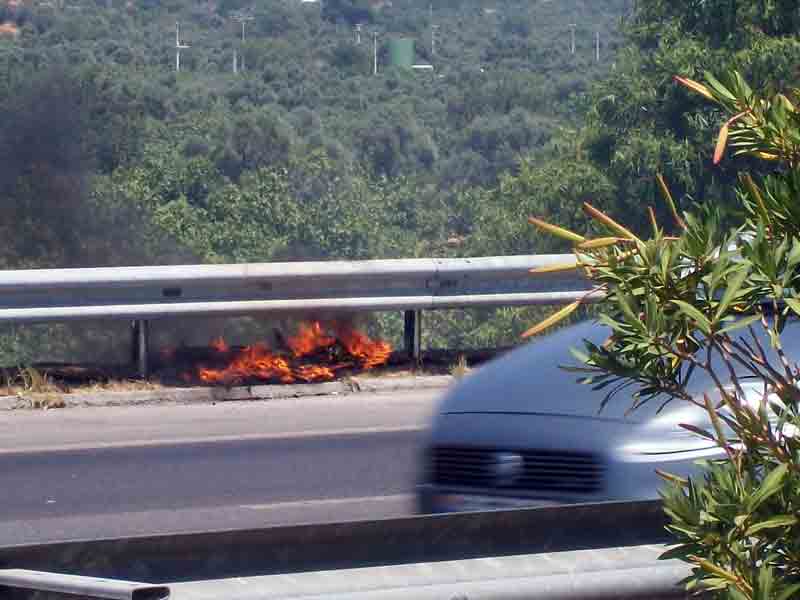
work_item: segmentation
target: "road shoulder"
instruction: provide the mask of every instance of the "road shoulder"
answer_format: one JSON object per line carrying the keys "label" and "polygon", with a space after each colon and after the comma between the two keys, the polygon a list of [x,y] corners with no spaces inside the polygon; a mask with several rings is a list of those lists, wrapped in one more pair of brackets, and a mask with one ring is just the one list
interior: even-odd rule
{"label": "road shoulder", "polygon": [[0,411],[42,408],[60,408],[200,404],[214,404],[222,402],[263,401],[310,397],[367,393],[375,393],[446,388],[454,382],[455,378],[449,375],[426,375],[383,378],[369,377],[354,377],[340,381],[310,384],[262,385],[230,387],[172,388],[167,387],[149,390],[58,393],[34,393],[11,396],[0,396]]}

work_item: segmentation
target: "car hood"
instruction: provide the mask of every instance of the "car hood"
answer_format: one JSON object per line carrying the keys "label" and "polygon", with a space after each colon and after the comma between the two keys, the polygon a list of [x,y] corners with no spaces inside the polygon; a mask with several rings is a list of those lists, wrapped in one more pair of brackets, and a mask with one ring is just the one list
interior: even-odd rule
{"label": "car hood", "polygon": [[545,414],[572,417],[627,421],[633,423],[644,421],[653,416],[658,406],[645,406],[628,415],[632,400],[629,394],[618,394],[600,411],[604,392],[592,391],[591,386],[578,383],[581,374],[568,371],[560,367],[579,365],[578,360],[570,352],[571,348],[583,350],[585,339],[600,344],[609,336],[610,329],[593,321],[586,321],[561,329],[551,334],[534,340],[478,368],[455,385],[445,397],[440,407],[440,413],[470,413]]}
{"label": "car hood", "polygon": [[[570,349],[584,349],[584,339],[599,344],[606,340],[612,330],[594,321],[586,321],[561,329],[547,336],[536,339],[486,364],[464,378],[444,398],[439,411],[446,414],[469,413],[541,414],[583,418],[603,419],[635,423],[647,422],[659,428],[672,427],[677,423],[704,423],[708,420],[703,410],[676,400],[659,412],[664,402],[654,400],[630,413],[632,401],[630,393],[623,392],[613,397],[601,412],[599,408],[607,390],[592,390],[591,386],[577,383],[582,374],[566,371],[562,366],[578,366],[579,362],[571,353]],[[794,359],[800,355],[800,320],[793,319],[786,326],[782,338],[786,354]],[[697,397],[714,387],[707,374],[697,371],[686,390]],[[758,327],[754,332],[766,348],[770,343],[764,330]],[[720,364],[720,372],[725,372]]]}

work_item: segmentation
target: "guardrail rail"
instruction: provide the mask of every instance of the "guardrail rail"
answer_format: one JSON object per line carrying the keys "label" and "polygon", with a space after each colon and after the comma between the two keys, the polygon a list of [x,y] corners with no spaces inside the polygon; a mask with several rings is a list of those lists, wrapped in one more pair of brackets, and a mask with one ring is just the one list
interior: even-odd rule
{"label": "guardrail rail", "polygon": [[532,277],[529,270],[574,260],[573,255],[531,255],[445,259],[428,258],[385,260],[266,263],[223,265],[147,266],[139,267],[17,270],[0,272],[0,323],[32,323],[83,320],[122,319],[132,321],[134,352],[140,374],[147,377],[149,328],[152,321],[177,316],[231,316],[261,313],[313,313],[321,315],[363,311],[403,311],[405,315],[404,346],[413,360],[420,358],[421,319],[423,310],[569,303],[589,293],[589,283],[575,274],[553,273]]}

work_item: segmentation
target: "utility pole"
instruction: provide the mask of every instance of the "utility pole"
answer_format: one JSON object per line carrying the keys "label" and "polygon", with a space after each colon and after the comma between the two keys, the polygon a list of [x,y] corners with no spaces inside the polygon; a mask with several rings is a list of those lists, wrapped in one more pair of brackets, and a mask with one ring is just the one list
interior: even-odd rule
{"label": "utility pole", "polygon": [[[255,17],[247,13],[239,11],[241,12],[232,13],[231,18],[241,23],[242,28],[241,41],[243,48],[246,41],[246,32],[245,30],[247,22],[254,20]],[[239,70],[244,73],[245,70],[245,62],[244,47],[239,62]]]}
{"label": "utility pole", "polygon": [[431,25],[431,55],[434,56],[436,55],[436,32],[440,25]]}
{"label": "utility pole", "polygon": [[233,73],[236,74],[238,73],[237,55],[237,51],[234,47],[233,54]]}
{"label": "utility pole", "polygon": [[378,34],[377,31],[373,31],[373,74],[375,77],[378,73],[378,60],[377,39]]}
{"label": "utility pole", "polygon": [[362,44],[361,43],[361,35],[362,27],[361,23],[359,23],[355,25],[355,43],[358,45]]}
{"label": "utility pole", "polygon": [[189,48],[190,46],[186,44],[182,44],[180,39],[180,35],[179,22],[176,22],[176,72],[179,73],[180,71],[180,62],[181,50]]}
{"label": "utility pole", "polygon": [[595,40],[596,42],[596,62],[600,63],[600,33],[596,32]]}
{"label": "utility pole", "polygon": [[244,45],[246,38],[246,23],[255,19],[253,16],[245,13],[236,13],[232,15],[233,19],[240,22],[242,27],[242,31],[241,40]]}
{"label": "utility pole", "polygon": [[571,33],[571,37],[570,50],[571,54],[574,55],[576,50],[575,45],[576,45],[575,40],[575,29],[577,25],[573,23],[569,25]]}

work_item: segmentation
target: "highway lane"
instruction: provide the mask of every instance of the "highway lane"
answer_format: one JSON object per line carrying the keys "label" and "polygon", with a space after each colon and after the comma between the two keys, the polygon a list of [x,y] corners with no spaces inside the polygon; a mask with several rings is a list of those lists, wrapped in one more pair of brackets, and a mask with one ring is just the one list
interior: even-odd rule
{"label": "highway lane", "polygon": [[410,514],[418,448],[439,391],[426,391],[298,399],[289,401],[198,406],[80,409],[42,413],[22,412],[0,415],[0,544],[109,536],[382,517]]}
{"label": "highway lane", "polygon": [[176,405],[38,410],[0,411],[0,453],[48,450],[122,447],[249,439],[262,439],[324,434],[373,432],[425,426],[442,390],[428,390],[349,394],[249,402],[224,402],[200,405]]}

